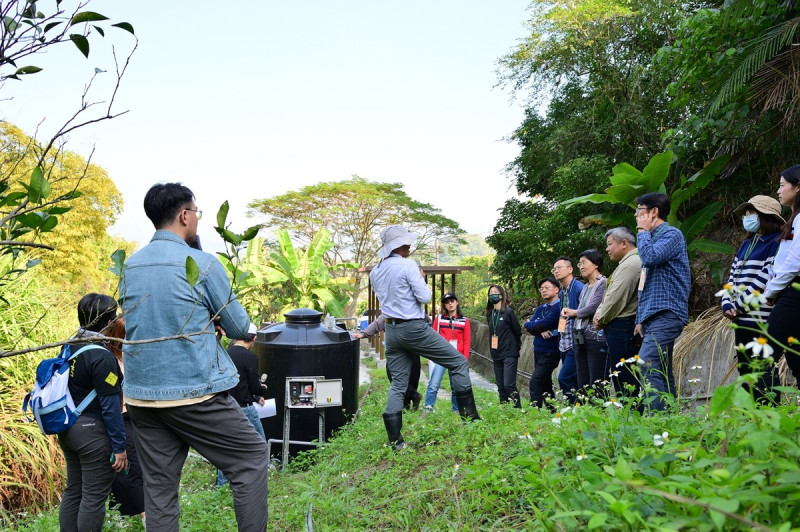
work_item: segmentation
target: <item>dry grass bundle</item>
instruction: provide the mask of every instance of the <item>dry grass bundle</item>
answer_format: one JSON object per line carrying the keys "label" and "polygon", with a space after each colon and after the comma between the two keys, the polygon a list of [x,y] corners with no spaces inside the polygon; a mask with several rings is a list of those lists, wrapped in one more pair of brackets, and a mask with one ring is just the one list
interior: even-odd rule
{"label": "dry grass bundle", "polygon": [[[737,361],[734,349],[734,331],[729,327],[730,321],[723,317],[719,308],[715,306],[702,312],[697,319],[687,325],[675,345],[673,363],[678,395],[700,399],[710,397],[717,386],[732,382],[738,376]],[[788,368],[784,358],[778,365],[782,385],[795,386],[795,381]],[[700,382],[690,382],[698,378]],[[699,366],[703,369],[693,369]]]}

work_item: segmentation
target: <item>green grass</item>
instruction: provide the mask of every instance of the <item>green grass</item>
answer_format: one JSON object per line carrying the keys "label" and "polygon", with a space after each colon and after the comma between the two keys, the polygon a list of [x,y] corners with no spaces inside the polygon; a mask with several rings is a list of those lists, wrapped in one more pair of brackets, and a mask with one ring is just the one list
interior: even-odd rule
{"label": "green grass", "polygon": [[[315,530],[789,530],[800,525],[800,417],[792,404],[772,409],[757,408],[738,384],[719,388],[710,405],[690,409],[684,404],[667,413],[643,417],[628,407],[593,405],[566,411],[559,417],[547,410],[498,406],[495,393],[475,389],[482,421],[464,424],[442,399],[436,412],[421,420],[419,413],[405,413],[403,433],[409,446],[398,454],[388,447],[382,421],[387,385],[383,370],[373,370],[374,381],[358,418],[324,448],[303,454],[292,462],[286,472],[272,472],[269,481],[269,530],[303,531],[309,513]],[[182,530],[235,530],[230,490],[213,488],[214,469],[199,459],[188,460],[181,488]],[[20,530],[53,530],[55,510],[26,523]],[[103,530],[119,526],[112,514]],[[663,433],[668,432],[663,445],[655,445]]]}

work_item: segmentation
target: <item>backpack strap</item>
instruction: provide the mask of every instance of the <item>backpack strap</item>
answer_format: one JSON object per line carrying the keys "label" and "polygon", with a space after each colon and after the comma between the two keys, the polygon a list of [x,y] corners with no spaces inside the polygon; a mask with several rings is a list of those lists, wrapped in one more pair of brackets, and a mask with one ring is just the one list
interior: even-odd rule
{"label": "backpack strap", "polygon": [[77,416],[80,416],[85,408],[92,402],[97,395],[97,391],[93,389],[80,404],[76,406],[75,412]]}
{"label": "backpack strap", "polygon": [[107,350],[103,347],[95,344],[90,344],[81,348],[73,354],[72,354],[67,358],[68,362],[75,358],[80,354],[85,351],[98,349],[101,350]]}
{"label": "backpack strap", "polygon": [[[94,399],[97,395],[96,389],[92,389],[91,391],[84,399],[80,404],[76,406],[75,412],[77,416],[80,416],[82,413]],[[70,361],[76,357],[80,354],[85,351],[98,349],[101,350],[106,350],[106,348],[94,344],[90,344],[81,348],[73,354],[71,354],[67,360]]]}

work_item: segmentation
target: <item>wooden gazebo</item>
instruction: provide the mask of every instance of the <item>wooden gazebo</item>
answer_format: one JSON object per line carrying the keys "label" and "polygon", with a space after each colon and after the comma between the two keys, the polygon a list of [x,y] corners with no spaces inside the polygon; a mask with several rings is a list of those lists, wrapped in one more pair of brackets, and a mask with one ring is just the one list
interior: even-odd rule
{"label": "wooden gazebo", "polygon": [[[425,274],[425,280],[431,287],[432,294],[430,305],[425,304],[425,313],[431,315],[436,312],[440,297],[448,292],[456,292],[456,276],[463,271],[475,270],[473,266],[428,266],[420,265]],[[380,305],[369,280],[368,297],[368,315],[370,323],[378,317]],[[380,353],[380,358],[384,359],[383,332],[370,338],[370,344],[375,351]],[[366,273],[368,279],[373,266],[359,268],[359,272]]]}

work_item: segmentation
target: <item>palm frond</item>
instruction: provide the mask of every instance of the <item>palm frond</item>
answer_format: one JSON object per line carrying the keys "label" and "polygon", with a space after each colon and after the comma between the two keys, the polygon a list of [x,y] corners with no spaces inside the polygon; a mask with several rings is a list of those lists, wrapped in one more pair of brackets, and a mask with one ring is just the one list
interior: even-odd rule
{"label": "palm frond", "polygon": [[800,102],[800,46],[794,45],[786,51],[779,54],[765,64],[755,75],[750,87],[751,102],[754,108],[764,112],[774,109],[780,111],[783,116],[783,126],[787,126],[795,120]]}
{"label": "palm frond", "polygon": [[754,39],[745,47],[743,56],[740,60],[731,70],[731,74],[727,77],[709,106],[707,111],[709,115],[714,114],[734,96],[739,93],[763,66],[777,55],[792,42],[800,24],[800,16],[781,23],[771,28],[762,35]]}

